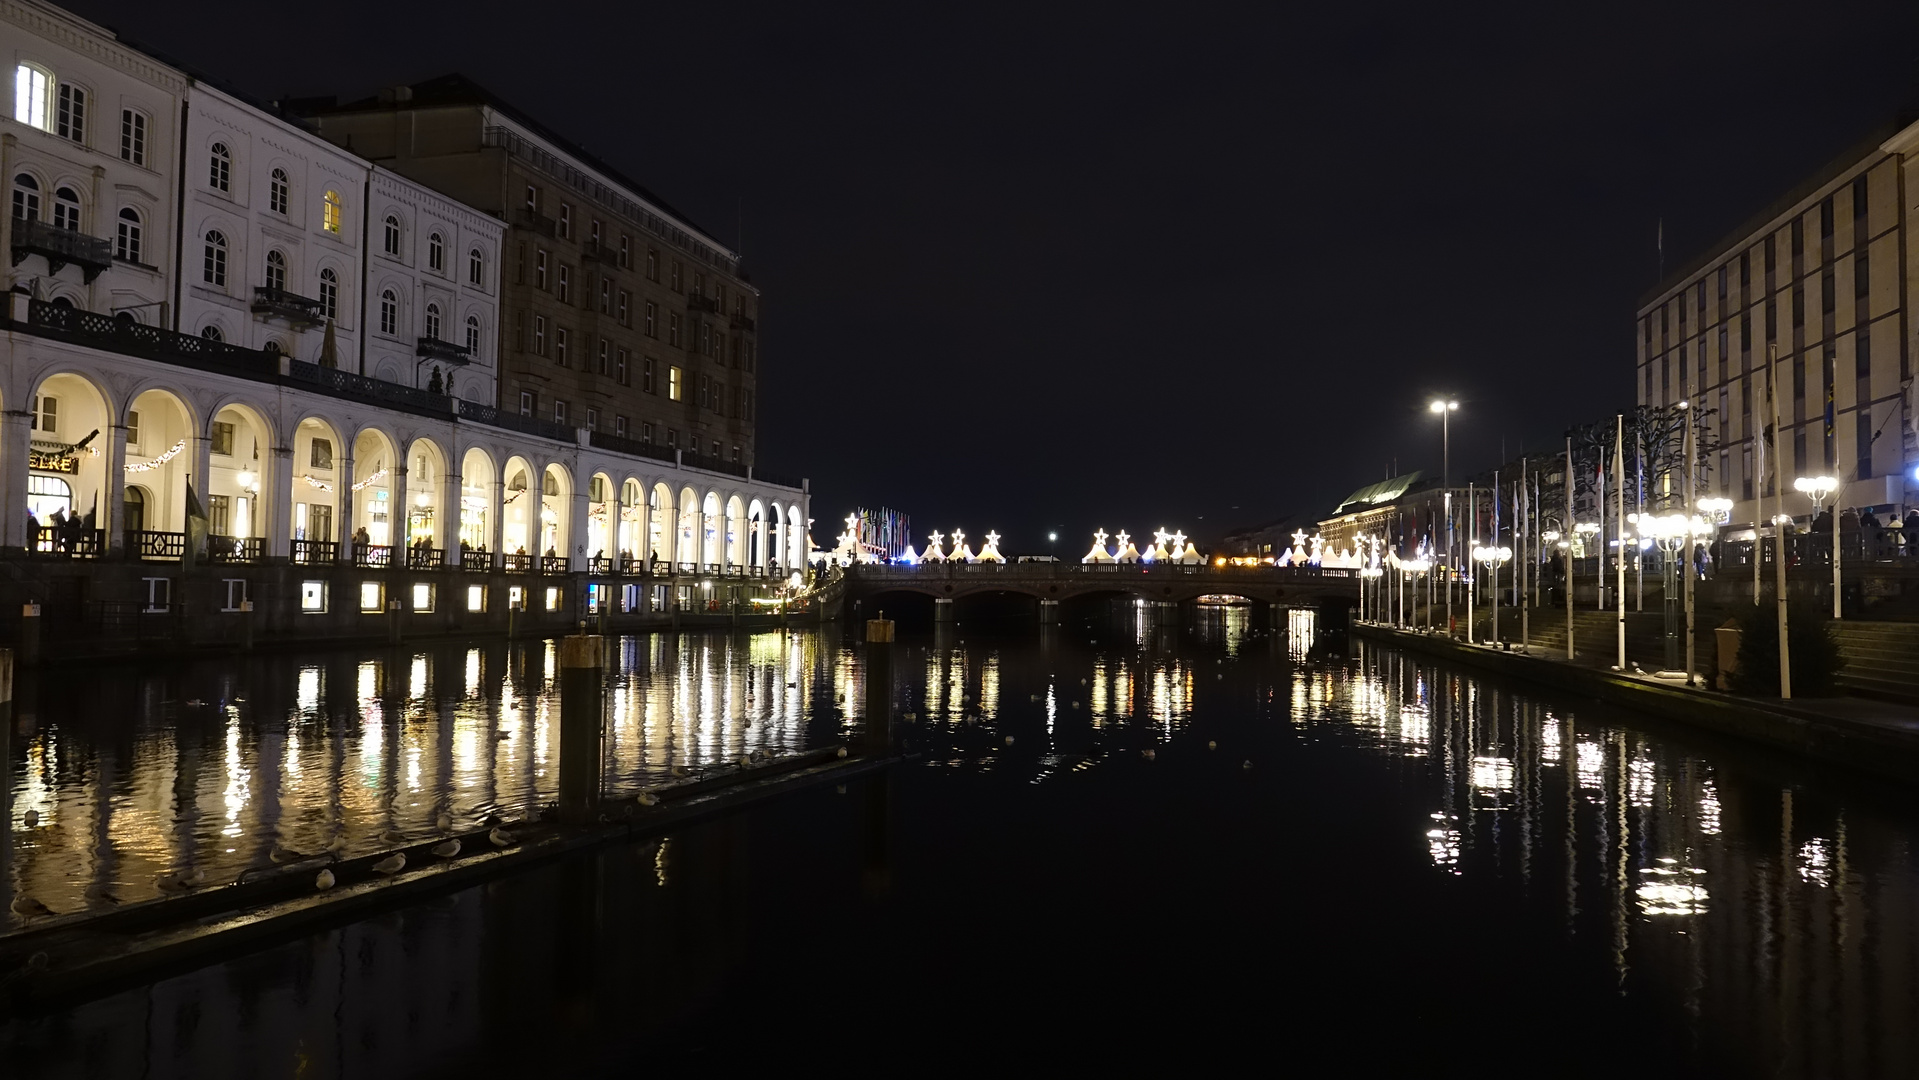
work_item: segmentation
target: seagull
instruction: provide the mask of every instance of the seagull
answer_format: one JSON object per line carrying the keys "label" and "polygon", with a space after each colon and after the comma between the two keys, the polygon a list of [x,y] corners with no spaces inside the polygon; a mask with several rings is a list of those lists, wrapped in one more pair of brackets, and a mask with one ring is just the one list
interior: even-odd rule
{"label": "seagull", "polygon": [[848,751],[846,747],[842,746],[837,750],[837,757],[844,760],[848,755]]}
{"label": "seagull", "polygon": [[431,854],[444,859],[450,859],[455,857],[460,853],[461,843],[459,839],[453,838],[431,848]]}
{"label": "seagull", "polygon": [[40,816],[37,810],[30,809],[25,811],[22,817],[23,825],[27,828],[33,828],[37,826]]}
{"label": "seagull", "polygon": [[659,801],[658,796],[649,791],[642,791],[637,797],[636,801],[639,805],[647,807],[652,807],[657,805]]}
{"label": "seagull", "polygon": [[439,831],[444,832],[450,831],[452,827],[452,819],[450,814],[446,811],[442,810],[436,820],[436,825]]}
{"label": "seagull", "polygon": [[342,835],[336,837],[326,846],[325,850],[330,854],[337,855],[347,847],[347,839]]}
{"label": "seagull", "polygon": [[1242,768],[1245,770],[1251,770],[1253,767],[1253,763],[1248,759],[1243,762]]}
{"label": "seagull", "polygon": [[16,896],[11,905],[11,911],[16,915],[24,919],[29,919],[52,916],[56,914],[42,902],[26,894],[21,894]]}
{"label": "seagull", "polygon": [[406,863],[405,855],[401,853],[394,854],[374,864],[371,868],[374,872],[381,874],[390,878],[402,870]]}
{"label": "seagull", "polygon": [[1010,746],[1014,744],[1014,736],[1009,735],[1004,738],[1004,745]]}
{"label": "seagull", "polygon": [[1207,746],[1208,750],[1217,750],[1217,745],[1216,741],[1209,740]]}
{"label": "seagull", "polygon": [[747,769],[752,763],[750,759],[747,755],[741,755],[737,761],[737,766],[741,769]]}
{"label": "seagull", "polygon": [[307,857],[303,854],[275,843],[271,848],[269,854],[270,860],[276,864],[299,861]]}
{"label": "seagull", "polygon": [[104,886],[95,885],[88,888],[84,895],[89,901],[95,901],[110,905],[117,906],[124,902],[121,898]]}
{"label": "seagull", "polygon": [[1142,752],[1142,757],[1149,762],[1156,760],[1156,750],[1149,748]]}
{"label": "seagull", "polygon": [[502,848],[509,846],[514,842],[514,838],[500,827],[496,826],[488,833],[488,839],[494,846]]}
{"label": "seagull", "polygon": [[681,766],[673,766],[670,771],[672,776],[679,777],[684,777],[688,775],[687,770]]}
{"label": "seagull", "polygon": [[401,833],[396,830],[388,830],[383,832],[379,835],[379,839],[384,842],[393,844],[404,843],[406,838]]}
{"label": "seagull", "polygon": [[1080,685],[1084,686],[1088,684],[1088,679],[1084,677],[1080,679]]}
{"label": "seagull", "polygon": [[1072,701],[1070,707],[1075,710],[1080,708],[1080,703],[1076,701]]}
{"label": "seagull", "polygon": [[317,875],[315,881],[315,888],[320,891],[324,891],[334,886],[336,882],[335,874],[329,869],[321,869]]}

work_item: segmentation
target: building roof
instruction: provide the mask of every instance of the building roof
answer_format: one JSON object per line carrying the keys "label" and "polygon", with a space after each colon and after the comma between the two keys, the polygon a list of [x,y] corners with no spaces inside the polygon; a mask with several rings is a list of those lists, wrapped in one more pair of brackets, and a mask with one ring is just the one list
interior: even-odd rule
{"label": "building roof", "polygon": [[1356,490],[1331,512],[1335,517],[1345,513],[1357,511],[1369,506],[1396,501],[1423,479],[1423,471],[1416,471],[1383,480]]}
{"label": "building roof", "polygon": [[386,100],[379,94],[345,103],[323,98],[294,100],[288,104],[309,115],[378,111],[393,108],[480,105],[492,108],[545,139],[567,155],[626,188],[736,260],[740,257],[687,215],[616,168],[466,76],[456,71],[409,85],[411,100],[400,102]]}

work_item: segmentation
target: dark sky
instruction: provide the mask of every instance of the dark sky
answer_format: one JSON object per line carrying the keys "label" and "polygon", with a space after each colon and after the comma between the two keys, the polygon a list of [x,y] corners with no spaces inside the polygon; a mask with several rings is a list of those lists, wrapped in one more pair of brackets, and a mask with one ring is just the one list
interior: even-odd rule
{"label": "dark sky", "polygon": [[1200,535],[1296,512],[1321,513],[1390,466],[1438,468],[1440,433],[1424,407],[1432,392],[1455,393],[1454,474],[1493,465],[1501,447],[1554,445],[1569,423],[1613,412],[1631,399],[1633,310],[1656,278],[1655,222],[1663,216],[1669,266],[1689,258],[1919,97],[1919,3],[1891,2],[1495,5],[995,6],[885,6],[674,4],[459,4],[198,2],[190,10],[144,0],[72,0],[74,9],[262,96],[362,93],[459,69],[621,167],[743,253],[765,295],[760,462],[813,477],[815,539],[827,544],[847,507],[885,503],[913,514],[915,530],[998,527],[1008,550],[1042,550],[1049,525],[1077,550],[1093,528],[1180,526]]}

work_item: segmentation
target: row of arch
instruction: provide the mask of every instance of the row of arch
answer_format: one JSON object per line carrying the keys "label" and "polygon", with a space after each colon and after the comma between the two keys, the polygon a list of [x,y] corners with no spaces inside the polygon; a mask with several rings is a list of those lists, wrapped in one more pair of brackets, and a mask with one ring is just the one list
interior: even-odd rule
{"label": "row of arch", "polygon": [[432,431],[408,431],[378,418],[354,421],[307,409],[277,426],[271,412],[235,394],[215,398],[196,409],[182,389],[149,381],[133,385],[118,402],[92,377],[58,369],[33,382],[21,428],[7,441],[9,476],[26,475],[25,504],[39,533],[8,523],[8,544],[59,546],[48,526],[75,518],[103,535],[108,547],[141,542],[141,534],[183,533],[191,505],[204,514],[214,544],[283,558],[323,550],[312,543],[437,548],[449,564],[480,557],[497,566],[500,554],[563,558],[569,570],[594,570],[593,560],[649,560],[715,572],[753,569],[777,575],[803,565],[807,544],[802,501],[750,490],[722,489],[679,474],[643,474],[626,463],[576,464],[556,449],[545,452],[488,441],[492,433],[450,423]]}

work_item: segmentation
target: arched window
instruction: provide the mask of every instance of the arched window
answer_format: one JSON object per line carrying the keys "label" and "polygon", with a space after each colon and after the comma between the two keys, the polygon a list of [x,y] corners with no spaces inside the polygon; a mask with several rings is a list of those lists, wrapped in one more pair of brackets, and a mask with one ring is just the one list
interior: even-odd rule
{"label": "arched window", "polygon": [[425,336],[436,340],[440,339],[441,321],[441,312],[437,304],[429,303],[425,309]]}
{"label": "arched window", "polygon": [[224,335],[220,328],[214,324],[209,324],[201,330],[200,335],[203,339],[215,342],[220,342],[224,341]]}
{"label": "arched window", "polygon": [[140,263],[142,252],[142,223],[139,213],[131,207],[120,209],[118,216],[115,250],[115,257],[121,260],[134,263]]}
{"label": "arched window", "polygon": [[56,190],[53,211],[53,223],[55,227],[76,232],[80,230],[80,207],[79,196],[72,188],[63,186]]}
{"label": "arched window", "polygon": [[210,169],[209,178],[210,186],[219,191],[230,192],[232,162],[230,153],[225,143],[215,142],[210,149]]}
{"label": "arched window", "polygon": [[12,213],[15,220],[39,221],[41,203],[40,186],[32,174],[20,173],[14,179],[12,198]]}
{"label": "arched window", "polygon": [[287,266],[284,254],[277,250],[270,250],[266,257],[265,282],[266,287],[277,292],[286,291]]}
{"label": "arched window", "polygon": [[227,240],[221,232],[215,230],[205,233],[203,277],[205,283],[223,288],[227,282]]}
{"label": "arched window", "polygon": [[469,283],[476,286],[484,285],[484,259],[481,249],[476,247],[469,252]]}
{"label": "arched window", "polygon": [[343,212],[340,194],[336,191],[327,189],[323,197],[323,230],[338,235],[342,232]]}
{"label": "arched window", "polygon": [[429,239],[429,268],[436,272],[445,272],[445,245],[443,237],[437,233],[432,233]]}
{"label": "arched window", "polygon": [[400,222],[396,215],[388,215],[384,221],[383,244],[383,249],[386,254],[396,256],[400,255]]}
{"label": "arched window", "polygon": [[390,335],[397,333],[398,308],[397,296],[392,289],[382,291],[380,305],[380,331]]}
{"label": "arched window", "polygon": [[479,317],[470,314],[466,320],[466,347],[470,355],[477,356],[480,350],[480,338],[481,330]]}
{"label": "arched window", "polygon": [[288,175],[284,169],[276,167],[272,171],[270,180],[269,207],[272,212],[282,215],[288,214],[290,198],[290,187]]}
{"label": "arched window", "polygon": [[322,316],[329,319],[337,319],[338,301],[338,274],[331,268],[322,268],[319,273],[318,297]]}
{"label": "arched window", "polygon": [[50,73],[40,68],[21,63],[16,70],[14,104],[14,120],[46,132],[51,130],[50,95],[52,80]]}

